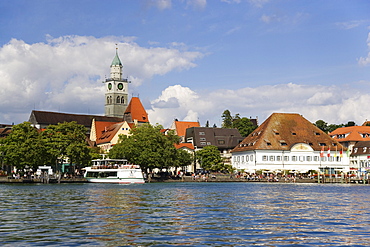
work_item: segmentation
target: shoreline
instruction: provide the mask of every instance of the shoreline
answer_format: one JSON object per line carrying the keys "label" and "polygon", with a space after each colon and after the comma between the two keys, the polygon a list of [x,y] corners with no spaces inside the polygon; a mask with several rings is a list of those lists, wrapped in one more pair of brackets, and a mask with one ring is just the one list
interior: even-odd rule
{"label": "shoreline", "polygon": [[[194,179],[193,177],[189,176],[185,176],[181,178],[172,179],[172,178],[167,179],[154,177],[149,180],[151,181],[145,181],[148,183],[181,183],[185,182],[202,183],[212,183],[216,182],[227,183],[231,182],[250,183],[313,183],[321,183],[323,184],[328,183],[332,184],[333,183],[360,184],[370,184],[370,180],[353,179],[331,178],[333,179],[326,178],[325,181],[320,180],[320,182],[316,179],[306,178],[296,178],[295,180],[289,179],[281,179],[278,181],[270,181],[265,178],[260,179],[250,180],[243,178],[231,178],[227,176],[223,177],[203,179],[203,178]],[[60,180],[54,179],[50,179],[47,181],[40,178],[36,178],[32,179],[24,178],[17,179],[5,177],[0,177],[0,184],[21,183],[26,184],[45,183],[43,184],[77,183],[88,183],[85,178],[67,178],[69,179],[61,178]]]}

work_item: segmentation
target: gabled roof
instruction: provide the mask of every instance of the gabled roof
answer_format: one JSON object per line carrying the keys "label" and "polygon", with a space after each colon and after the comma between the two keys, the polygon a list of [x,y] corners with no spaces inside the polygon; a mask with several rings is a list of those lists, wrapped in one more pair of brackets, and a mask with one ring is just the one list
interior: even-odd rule
{"label": "gabled roof", "polygon": [[106,126],[101,130],[98,132],[97,133],[97,137],[98,135],[96,142],[97,145],[102,143],[106,143],[111,141],[111,140],[116,134],[124,122],[119,122],[121,123],[117,123]]}
{"label": "gabled roof", "polygon": [[174,128],[176,132],[176,135],[181,136],[185,136],[186,134],[186,129],[193,127],[200,127],[200,126],[199,122],[181,121],[175,120],[171,127],[172,128]]}
{"label": "gabled roof", "polygon": [[186,134],[185,139],[187,140],[192,139],[193,144],[198,148],[202,148],[206,146],[211,145],[218,147],[218,149],[222,150],[227,149],[232,149],[244,139],[236,128],[222,128],[200,127],[191,127],[186,130]]}
{"label": "gabled roof", "polygon": [[33,110],[28,121],[35,125],[37,124],[42,125],[55,125],[59,123],[76,121],[79,124],[83,125],[88,128],[90,128],[93,118],[97,121],[117,122],[121,122],[122,118],[93,115],[83,115],[77,114],[61,113],[55,112],[39,111]]}
{"label": "gabled roof", "polygon": [[370,141],[370,126],[348,126],[350,127],[346,127],[338,128],[330,133],[329,134],[331,137],[340,142],[356,141]]}
{"label": "gabled roof", "polygon": [[305,143],[311,146],[313,150],[320,151],[323,146],[329,147],[333,150],[343,148],[341,144],[334,140],[327,134],[318,128],[299,114],[279,113],[273,113],[270,117],[263,122],[259,127],[248,136],[238,145],[234,148],[232,152],[255,150],[290,150],[296,143]]}
{"label": "gabled roof", "polygon": [[137,97],[132,97],[129,104],[126,109],[124,115],[124,120],[128,122],[133,122],[136,120],[140,123],[147,123],[149,122],[148,115],[143,106],[139,98]]}
{"label": "gabled roof", "polygon": [[185,148],[192,150],[194,150],[194,147],[192,143],[180,143],[178,144],[174,144],[176,149],[180,149]]}
{"label": "gabled roof", "polygon": [[370,141],[362,141],[357,143],[353,146],[351,156],[365,155],[369,156],[370,154]]}

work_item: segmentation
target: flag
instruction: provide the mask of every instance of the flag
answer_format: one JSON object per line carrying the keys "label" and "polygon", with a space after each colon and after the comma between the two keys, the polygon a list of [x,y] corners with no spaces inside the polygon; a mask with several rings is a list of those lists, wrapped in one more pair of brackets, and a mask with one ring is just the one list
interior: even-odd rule
{"label": "flag", "polygon": [[320,157],[324,157],[324,147],[323,145],[320,153]]}
{"label": "flag", "polygon": [[330,146],[327,151],[327,157],[330,157]]}
{"label": "flag", "polygon": [[340,156],[342,159],[343,155],[343,147],[340,151]]}

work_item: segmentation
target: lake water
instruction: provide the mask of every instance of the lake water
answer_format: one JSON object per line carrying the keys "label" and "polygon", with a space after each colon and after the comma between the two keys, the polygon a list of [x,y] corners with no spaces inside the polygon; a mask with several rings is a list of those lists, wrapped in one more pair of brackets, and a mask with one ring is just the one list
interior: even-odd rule
{"label": "lake water", "polygon": [[243,183],[152,183],[141,185],[86,184],[0,184],[0,213],[1,217],[0,238],[0,246],[252,246],[370,246],[370,185],[320,184]]}

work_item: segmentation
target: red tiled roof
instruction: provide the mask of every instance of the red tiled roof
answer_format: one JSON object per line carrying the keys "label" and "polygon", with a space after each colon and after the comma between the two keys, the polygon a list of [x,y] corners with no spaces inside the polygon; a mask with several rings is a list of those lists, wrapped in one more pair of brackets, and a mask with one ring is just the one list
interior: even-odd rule
{"label": "red tiled roof", "polygon": [[[107,130],[112,128],[110,127],[118,123],[114,122],[109,122],[99,121],[95,121],[96,140],[96,143],[99,144],[101,143],[101,139],[104,134],[106,131]],[[122,124],[122,122],[121,122],[117,124]],[[112,138],[114,136],[113,134]],[[105,137],[106,139],[106,136]]]}
{"label": "red tiled roof", "polygon": [[280,113],[273,113],[270,117],[263,122],[259,127],[248,136],[238,145],[234,148],[232,152],[252,150],[290,150],[294,144],[301,143],[305,143],[311,146],[313,150],[318,151],[322,149],[322,145],[329,147],[333,150],[337,147],[339,149],[343,148],[339,142],[331,138],[329,135],[322,131],[313,124],[298,114]]}
{"label": "red tiled roof", "polygon": [[176,149],[184,148],[185,147],[189,149],[194,150],[194,147],[192,143],[180,143],[178,144],[174,144]]}
{"label": "red tiled roof", "polygon": [[200,127],[200,126],[199,122],[193,122],[179,121],[175,121],[176,133],[179,136],[185,136],[186,133],[186,129],[193,127]]}
{"label": "red tiled roof", "polygon": [[[99,134],[101,135],[97,138],[96,143],[98,144],[110,142],[122,125],[124,123],[122,122],[118,123],[111,124],[110,126],[105,126],[103,130],[101,132],[97,133],[98,136]],[[99,123],[101,123],[100,121]]]}
{"label": "red tiled roof", "polygon": [[[350,127],[346,127],[338,128],[330,133],[329,134],[332,138],[340,142],[355,141],[370,141],[370,126],[348,126]],[[344,138],[340,137],[344,135]]]}
{"label": "red tiled roof", "polygon": [[137,97],[132,97],[130,102],[126,109],[125,113],[123,114],[127,117],[128,115],[131,116],[131,121],[127,121],[129,122],[133,122],[135,119],[139,122],[149,122],[148,115],[143,106],[139,98]]}

